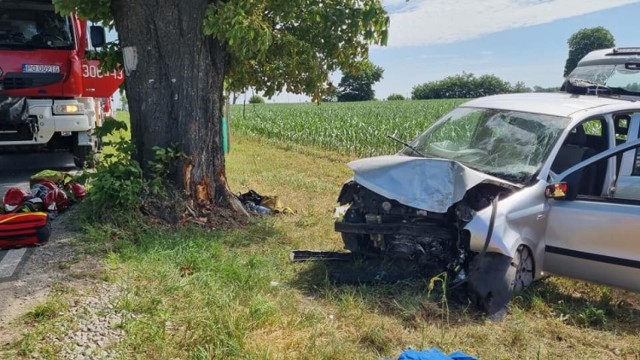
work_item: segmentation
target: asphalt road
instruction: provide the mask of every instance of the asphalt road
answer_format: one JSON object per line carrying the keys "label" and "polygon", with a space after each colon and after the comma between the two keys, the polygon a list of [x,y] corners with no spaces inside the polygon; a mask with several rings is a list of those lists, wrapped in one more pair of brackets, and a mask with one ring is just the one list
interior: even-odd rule
{"label": "asphalt road", "polygon": [[[29,180],[30,176],[42,170],[47,169],[67,171],[75,169],[72,156],[67,153],[39,153],[35,154],[4,154],[0,155],[0,197],[3,197],[7,189],[11,187],[17,187],[25,189],[29,189]],[[28,259],[31,252],[39,250],[37,248],[24,249],[0,250],[0,282],[15,280],[20,277],[20,270]]]}

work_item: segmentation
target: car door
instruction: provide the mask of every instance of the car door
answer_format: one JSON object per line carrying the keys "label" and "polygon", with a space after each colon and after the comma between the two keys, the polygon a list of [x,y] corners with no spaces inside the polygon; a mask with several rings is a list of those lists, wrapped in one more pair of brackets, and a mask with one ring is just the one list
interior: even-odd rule
{"label": "car door", "polygon": [[[545,249],[543,271],[565,276],[609,285],[636,291],[640,291],[640,197],[633,199],[624,199],[613,196],[609,193],[602,196],[578,196],[574,199],[560,200],[548,199],[549,209],[547,227],[545,234]],[[604,162],[611,164],[611,159],[625,152],[636,151],[640,146],[640,140],[633,140],[603,152],[568,169],[561,174],[556,176],[553,182],[560,182],[591,165]]]}

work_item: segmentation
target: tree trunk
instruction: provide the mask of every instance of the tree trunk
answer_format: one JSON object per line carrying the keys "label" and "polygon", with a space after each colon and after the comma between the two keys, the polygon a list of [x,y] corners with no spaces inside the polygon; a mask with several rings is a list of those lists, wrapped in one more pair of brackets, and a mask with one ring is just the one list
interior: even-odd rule
{"label": "tree trunk", "polygon": [[224,155],[222,148],[223,84],[225,75],[227,54],[224,44],[203,34],[203,23],[208,0],[112,0],[112,8],[116,27],[125,56],[126,85],[131,121],[131,131],[137,150],[135,156],[148,176],[148,161],[153,160],[154,155],[153,146],[168,147],[177,142],[181,151],[187,155],[187,159],[181,162],[178,170],[171,179],[191,199],[200,205],[209,204],[225,207],[236,207],[226,181]]}

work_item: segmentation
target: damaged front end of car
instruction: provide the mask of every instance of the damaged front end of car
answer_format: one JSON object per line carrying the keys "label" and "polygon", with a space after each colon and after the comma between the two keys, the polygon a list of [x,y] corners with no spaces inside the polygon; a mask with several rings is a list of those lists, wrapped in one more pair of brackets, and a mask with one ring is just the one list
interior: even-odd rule
{"label": "damaged front end of car", "polygon": [[474,259],[481,251],[471,249],[471,233],[466,227],[481,210],[494,207],[493,217],[486,222],[484,252],[489,245],[489,239],[495,217],[495,207],[498,199],[505,199],[520,187],[466,167],[452,160],[400,156],[396,155],[357,160],[349,164],[355,174],[354,179],[345,183],[338,198],[339,205],[348,206],[342,218],[336,221],[335,230],[341,233],[345,248],[364,257],[383,259],[411,266],[419,271],[420,275],[430,277],[445,272],[452,285],[466,283]]}

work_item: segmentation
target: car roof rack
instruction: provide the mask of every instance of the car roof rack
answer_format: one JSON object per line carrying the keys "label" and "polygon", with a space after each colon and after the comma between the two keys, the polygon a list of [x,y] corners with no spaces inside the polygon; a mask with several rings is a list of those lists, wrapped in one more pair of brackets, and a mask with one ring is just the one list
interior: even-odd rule
{"label": "car roof rack", "polygon": [[618,48],[613,48],[612,53],[606,54],[610,56],[613,55],[640,55],[640,47],[620,47]]}

